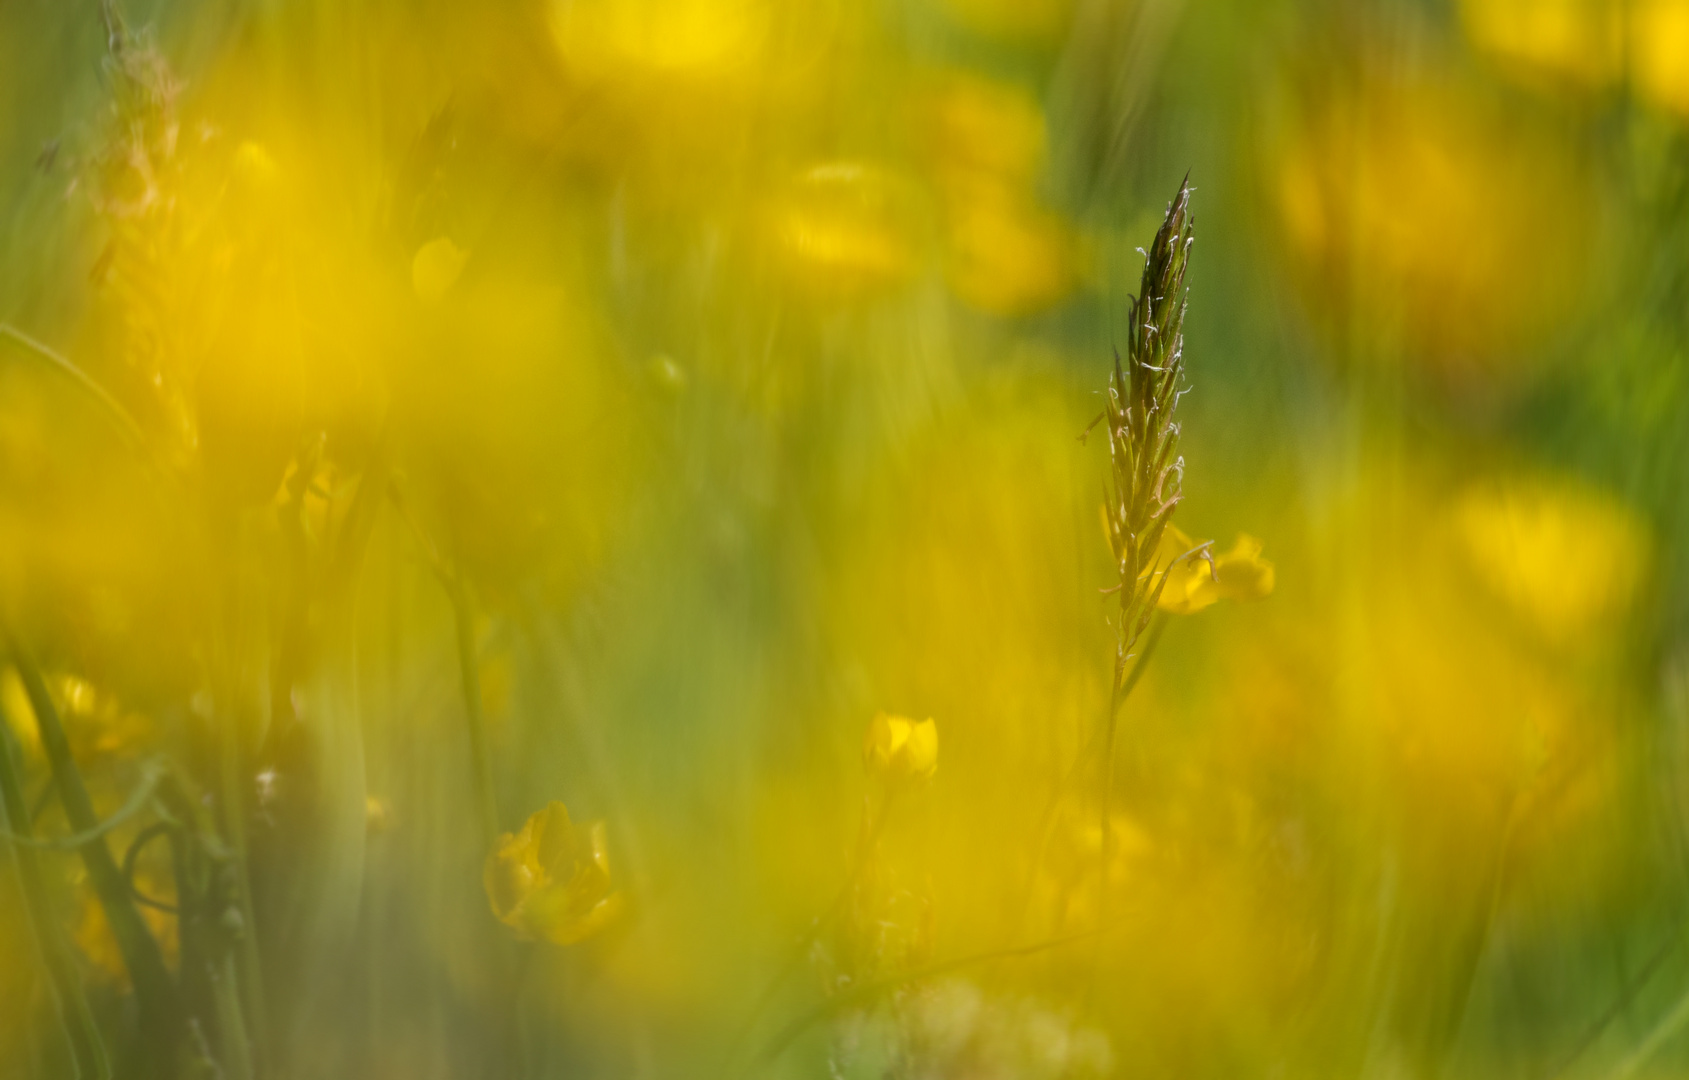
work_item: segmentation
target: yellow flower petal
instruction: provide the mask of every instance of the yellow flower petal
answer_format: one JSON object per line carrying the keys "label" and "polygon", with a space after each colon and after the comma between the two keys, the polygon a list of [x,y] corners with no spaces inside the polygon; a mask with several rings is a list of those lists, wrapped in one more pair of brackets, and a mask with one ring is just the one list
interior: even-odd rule
{"label": "yellow flower petal", "polygon": [[529,818],[518,834],[504,834],[485,865],[484,882],[493,914],[524,937],[565,945],[581,941],[607,926],[625,906],[621,894],[613,890],[607,851],[607,830],[603,822],[594,822],[582,829],[573,824],[564,805],[555,801]]}
{"label": "yellow flower petal", "polygon": [[439,237],[423,245],[415,254],[412,264],[412,284],[416,295],[426,303],[435,303],[441,300],[457,281],[469,254],[460,249],[447,237]]}

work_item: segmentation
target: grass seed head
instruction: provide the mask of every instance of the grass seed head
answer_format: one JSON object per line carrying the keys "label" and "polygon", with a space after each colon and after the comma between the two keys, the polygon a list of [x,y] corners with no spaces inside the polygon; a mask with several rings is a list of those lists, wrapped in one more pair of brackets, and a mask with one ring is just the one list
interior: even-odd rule
{"label": "grass seed head", "polygon": [[1106,503],[1107,532],[1118,570],[1120,614],[1117,666],[1123,666],[1154,611],[1166,575],[1151,573],[1158,546],[1181,498],[1184,463],[1176,454],[1179,432],[1175,413],[1185,389],[1183,375],[1183,323],[1187,305],[1185,278],[1193,235],[1188,176],[1175,196],[1147,253],[1139,293],[1132,300],[1125,358],[1117,352],[1107,394],[1107,418],[1112,475]]}

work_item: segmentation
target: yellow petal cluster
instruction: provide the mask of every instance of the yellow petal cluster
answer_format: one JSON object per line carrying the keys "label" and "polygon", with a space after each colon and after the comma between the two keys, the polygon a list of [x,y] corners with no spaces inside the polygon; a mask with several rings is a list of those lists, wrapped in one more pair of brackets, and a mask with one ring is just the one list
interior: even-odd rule
{"label": "yellow petal cluster", "polygon": [[1679,113],[1689,113],[1689,66],[1683,59],[1689,49],[1689,0],[1636,0],[1631,4],[1591,3],[1586,0],[1464,0],[1459,9],[1467,35],[1475,46],[1506,64],[1591,89],[1600,89],[1628,79],[1641,99]]}
{"label": "yellow petal cluster", "polygon": [[469,254],[458,248],[449,237],[442,236],[428,242],[417,251],[412,262],[412,288],[420,299],[430,304],[439,302],[457,281]]}
{"label": "yellow petal cluster", "polygon": [[901,716],[879,713],[869,725],[864,746],[864,760],[870,772],[897,778],[928,778],[936,771],[938,738],[935,722],[930,718],[917,722]]}
{"label": "yellow petal cluster", "polygon": [[1248,534],[1239,534],[1230,550],[1217,557],[1209,555],[1178,528],[1170,525],[1163,533],[1155,565],[1165,568],[1166,581],[1158,601],[1158,608],[1172,614],[1193,614],[1222,599],[1245,601],[1260,599],[1270,594],[1275,584],[1274,564],[1262,558],[1262,543]]}
{"label": "yellow petal cluster", "polygon": [[484,883],[494,915],[525,938],[566,946],[586,939],[609,925],[624,908],[624,896],[613,889],[606,849],[606,829],[602,820],[576,828],[563,804],[555,800],[529,818],[518,834],[503,834],[485,866]]}
{"label": "yellow petal cluster", "polygon": [[1567,479],[1532,478],[1472,485],[1455,503],[1452,514],[1457,538],[1480,582],[1550,640],[1564,645],[1607,627],[1629,607],[1651,561],[1646,527],[1628,507],[1609,496]]}

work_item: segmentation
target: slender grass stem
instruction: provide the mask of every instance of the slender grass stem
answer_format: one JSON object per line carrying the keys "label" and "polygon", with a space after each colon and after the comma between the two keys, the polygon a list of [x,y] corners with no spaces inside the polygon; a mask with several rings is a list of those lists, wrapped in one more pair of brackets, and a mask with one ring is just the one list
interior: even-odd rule
{"label": "slender grass stem", "polygon": [[123,807],[92,828],[65,837],[39,838],[22,831],[8,830],[5,836],[14,843],[45,850],[74,851],[107,835],[132,819],[147,808],[165,774],[162,769],[148,768],[142,782],[138,785]]}
{"label": "slender grass stem", "polygon": [[814,919],[788,952],[786,959],[755,1002],[750,1012],[731,1041],[725,1054],[722,1073],[729,1076],[744,1044],[755,1031],[756,1025],[773,1001],[778,990],[797,969],[810,948],[838,917],[858,882],[869,853],[885,829],[897,790],[895,786],[887,789],[878,814],[872,816],[865,802],[858,855],[846,880],[824,912]]}
{"label": "slender grass stem", "polygon": [[460,569],[448,560],[413,516],[397,482],[389,484],[390,497],[402,520],[421,548],[433,573],[447,593],[452,605],[461,684],[464,700],[476,799],[483,835],[489,851],[496,845],[501,829],[485,729],[472,603]]}
{"label": "slender grass stem", "polygon": [[1111,820],[1116,739],[1120,709],[1142,675],[1165,629],[1168,616],[1158,611],[1135,665],[1123,679],[1117,675],[1114,681],[1104,735],[1100,808],[1100,846],[1098,916],[1099,926],[1108,923],[1110,903],[1109,870],[1113,856],[1113,832]]}
{"label": "slender grass stem", "polygon": [[[210,976],[224,1054],[240,1064],[228,1066],[238,1076],[242,1067],[248,1077],[267,1057],[267,1007],[256,929],[256,915],[249,872],[247,750],[242,738],[242,699],[238,689],[247,640],[237,601],[229,603],[229,619],[234,629],[222,638],[216,651],[219,671],[214,724],[217,759],[217,831],[228,852],[227,872],[234,906],[240,915],[243,929],[225,961],[219,961]],[[230,597],[238,596],[238,574],[228,574],[225,580]],[[231,537],[240,537],[240,530],[231,530]]]}
{"label": "slender grass stem", "polygon": [[69,945],[53,916],[49,896],[36,851],[15,841],[28,839],[30,827],[22,786],[5,717],[0,714],[0,822],[6,823],[12,843],[12,852],[29,925],[37,943],[50,981],[50,990],[69,1049],[76,1076],[88,1080],[110,1080],[110,1062],[83,988]]}
{"label": "slender grass stem", "polygon": [[[78,849],[130,976],[139,1006],[143,1043],[147,1046],[152,1067],[162,1073],[172,1066],[180,1021],[176,990],[159,948],[130,894],[122,874],[102,836],[96,836]],[[53,771],[62,804],[72,827],[83,834],[99,827],[89,794],[74,760],[59,714],[40,672],[29,653],[15,635],[10,635],[11,652],[36,718],[41,741]]]}
{"label": "slender grass stem", "polygon": [[489,852],[496,846],[499,833],[499,817],[486,738],[473,614],[470,598],[460,575],[454,575],[449,587],[453,609],[459,661],[476,795],[483,835]]}
{"label": "slender grass stem", "polygon": [[870,1002],[900,986],[994,961],[1033,955],[1098,936],[1105,928],[1098,928],[1026,945],[997,949],[940,962],[882,979],[857,985],[836,995],[793,1020],[774,1037],[752,1062],[752,1072],[768,1067],[809,1027],[853,1007]]}
{"label": "slender grass stem", "polygon": [[[1105,724],[1101,730],[1095,729],[1083,745],[1063,778],[1052,793],[1040,819],[1038,839],[1023,895],[1020,918],[1023,923],[1032,901],[1037,875],[1042,869],[1055,828],[1057,813],[1062,800],[1071,789],[1095,751],[1100,734],[1105,734],[1111,725]],[[1140,679],[1165,629],[1166,619],[1164,615],[1155,621],[1133,667],[1110,710],[1112,716],[1122,708]]]}
{"label": "slender grass stem", "polygon": [[96,381],[77,365],[62,354],[29,335],[8,324],[0,323],[0,336],[11,340],[66,377],[97,405],[132,450],[145,451],[145,439],[139,424],[121,404]]}

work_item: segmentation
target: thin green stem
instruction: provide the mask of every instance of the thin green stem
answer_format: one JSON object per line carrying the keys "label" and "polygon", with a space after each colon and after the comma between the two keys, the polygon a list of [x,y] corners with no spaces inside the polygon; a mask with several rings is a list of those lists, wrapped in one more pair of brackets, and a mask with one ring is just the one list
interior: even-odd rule
{"label": "thin green stem", "polygon": [[866,798],[857,857],[845,882],[823,913],[814,919],[788,952],[786,959],[755,1002],[752,1009],[729,1044],[723,1063],[723,1075],[730,1075],[742,1047],[754,1032],[758,1021],[773,1001],[778,989],[794,973],[813,944],[839,915],[858,882],[869,854],[883,832],[898,788],[887,787],[878,815],[871,815]]}
{"label": "thin green stem", "polygon": [[449,588],[454,614],[455,628],[474,780],[483,834],[490,852],[496,846],[499,833],[499,818],[485,730],[472,606],[465,586],[459,576],[454,578]]}
{"label": "thin green stem", "polygon": [[998,960],[1034,955],[1100,935],[1104,928],[1098,928],[1026,945],[992,950],[937,963],[883,979],[859,984],[841,992],[796,1018],[778,1033],[753,1061],[752,1071],[767,1067],[808,1028],[819,1022],[856,1006],[865,1004],[900,986]]}
{"label": "thin green stem", "polygon": [[[218,801],[220,833],[230,855],[229,876],[235,909],[240,913],[243,930],[229,956],[210,976],[225,1055],[234,1061],[229,1070],[236,1076],[253,1074],[253,1061],[265,1062],[267,1012],[248,865],[246,760],[242,734],[240,697],[237,690],[245,646],[237,605],[230,605],[234,630],[225,639],[233,645],[217,649],[220,671],[215,713],[215,731],[218,759]],[[236,592],[230,575],[230,594]]]}
{"label": "thin green stem", "polygon": [[[1072,765],[1054,791],[1041,817],[1037,846],[1030,869],[1020,915],[1023,922],[1031,904],[1037,876],[1042,868],[1055,827],[1056,816],[1062,800],[1084,768],[1096,746],[1097,734],[1094,730],[1092,735],[1081,748]],[[1151,627],[1144,647],[1116,698],[1111,691],[1110,722],[1102,726],[1105,734],[1113,730],[1112,718],[1124,704],[1139,681],[1165,629],[1166,615],[1160,615]]]}
{"label": "thin green stem", "polygon": [[[12,852],[29,923],[46,968],[55,1005],[69,1048],[77,1077],[109,1080],[111,1073],[109,1060],[82,986],[69,945],[54,918],[36,850],[14,842]],[[0,821],[5,823],[13,839],[27,838],[31,829],[20,776],[14,756],[5,716],[0,713]]]}
{"label": "thin green stem", "polygon": [[[102,836],[94,837],[79,848],[88,875],[129,972],[139,1007],[143,1040],[147,1044],[153,1067],[162,1074],[173,1065],[179,1015],[175,988],[159,948],[131,896],[121,873]],[[86,786],[76,765],[58,711],[43,678],[27,649],[12,635],[11,652],[36,718],[42,744],[55,776],[60,799],[72,828],[86,834],[99,826]]]}
{"label": "thin green stem", "polygon": [[1115,750],[1120,709],[1142,675],[1165,629],[1168,616],[1158,612],[1134,667],[1123,680],[1117,675],[1114,681],[1105,730],[1102,769],[1102,785],[1100,803],[1100,847],[1098,916],[1100,925],[1107,924],[1110,906],[1109,871],[1113,856],[1113,832],[1111,820]]}
{"label": "thin green stem", "polygon": [[0,323],[0,336],[11,340],[66,377],[88,396],[97,405],[132,449],[143,451],[145,447],[145,438],[137,421],[117,400],[77,365],[62,354],[29,335],[8,324]]}
{"label": "thin green stem", "polygon": [[411,513],[400,486],[396,481],[389,484],[389,495],[403,522],[420,546],[431,570],[447,593],[452,604],[476,798],[484,838],[490,851],[495,847],[501,830],[485,729],[472,603],[460,569],[449,561]]}

